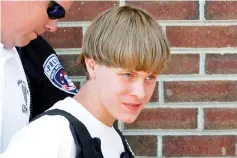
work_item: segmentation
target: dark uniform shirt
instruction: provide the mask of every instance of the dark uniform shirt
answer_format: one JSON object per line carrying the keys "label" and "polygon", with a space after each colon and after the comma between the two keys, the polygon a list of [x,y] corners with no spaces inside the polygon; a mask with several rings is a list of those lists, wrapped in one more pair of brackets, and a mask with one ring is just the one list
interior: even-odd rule
{"label": "dark uniform shirt", "polygon": [[43,112],[52,106],[56,102],[65,98],[69,96],[74,96],[78,91],[74,84],[68,77],[61,63],[60,62],[58,57],[52,47],[40,36],[32,41],[26,46],[17,49],[21,58],[24,69],[27,77],[31,95],[31,109],[30,107],[31,113],[30,120],[39,114]]}

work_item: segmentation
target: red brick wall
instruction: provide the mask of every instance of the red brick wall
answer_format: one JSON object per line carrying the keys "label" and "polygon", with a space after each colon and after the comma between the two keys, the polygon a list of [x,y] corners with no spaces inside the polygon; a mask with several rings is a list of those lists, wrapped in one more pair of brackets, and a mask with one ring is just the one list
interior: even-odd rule
{"label": "red brick wall", "polygon": [[230,156],[237,157],[236,152],[237,136],[237,85],[237,48],[237,1],[206,1],[202,0],[196,1],[130,1],[121,0],[119,1],[78,1],[74,3],[67,16],[64,20],[60,21],[58,32],[51,34],[46,34],[45,36],[56,50],[68,73],[78,85],[84,81],[83,72],[80,68],[76,68],[75,63],[77,55],[81,50],[82,40],[83,34],[92,19],[100,12],[110,7],[128,4],[141,7],[153,14],[155,18],[159,21],[167,35],[172,47],[172,56],[167,69],[158,79],[157,83],[157,87],[150,102],[134,124],[123,124],[119,122],[119,127],[126,136],[137,156],[160,157],[226,157]]}

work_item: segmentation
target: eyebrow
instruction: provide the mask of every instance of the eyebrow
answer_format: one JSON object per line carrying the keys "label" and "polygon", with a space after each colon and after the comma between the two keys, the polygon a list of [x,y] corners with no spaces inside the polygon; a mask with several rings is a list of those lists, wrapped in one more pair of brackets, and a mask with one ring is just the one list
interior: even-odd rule
{"label": "eyebrow", "polygon": [[[149,74],[148,76],[152,75],[156,75],[155,76],[159,74],[156,73],[151,73],[153,74]],[[133,73],[137,75],[140,75],[134,71],[130,71]]]}

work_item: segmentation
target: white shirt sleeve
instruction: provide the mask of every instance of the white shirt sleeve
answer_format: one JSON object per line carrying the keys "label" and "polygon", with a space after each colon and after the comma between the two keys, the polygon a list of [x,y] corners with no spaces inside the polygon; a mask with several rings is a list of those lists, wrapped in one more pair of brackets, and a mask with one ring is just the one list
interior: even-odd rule
{"label": "white shirt sleeve", "polygon": [[2,135],[2,118],[3,120],[2,116],[3,102],[3,96],[4,82],[5,82],[4,79],[4,73],[3,75],[4,69],[4,59],[2,55],[2,52],[3,46],[0,42],[0,152],[1,154],[2,146],[2,139],[1,141]]}
{"label": "white shirt sleeve", "polygon": [[23,128],[18,132],[14,136],[11,141],[5,152],[0,155],[0,158],[70,158],[74,158],[76,150],[73,138],[69,127],[69,123],[64,117],[60,116],[44,116],[32,122],[28,125]]}

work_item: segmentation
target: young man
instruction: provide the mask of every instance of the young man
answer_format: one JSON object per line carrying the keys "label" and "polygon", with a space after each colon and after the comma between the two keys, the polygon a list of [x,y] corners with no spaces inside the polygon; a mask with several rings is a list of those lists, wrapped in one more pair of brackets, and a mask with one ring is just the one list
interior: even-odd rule
{"label": "young man", "polygon": [[0,152],[4,151],[9,141],[14,133],[28,123],[32,113],[31,114],[32,107],[30,107],[31,102],[30,93],[25,74],[18,53],[14,47],[18,46],[19,47],[27,45],[31,40],[35,39],[38,35],[42,34],[46,31],[52,32],[56,31],[57,27],[57,23],[58,19],[64,17],[66,11],[68,10],[72,3],[71,1],[60,1],[56,2],[52,1],[36,1],[32,2],[28,1],[1,1],[1,29],[0,52]]}
{"label": "young man", "polygon": [[[125,150],[127,149],[125,141],[118,131],[113,127],[113,123],[117,120],[127,123],[132,123],[138,116],[151,97],[155,87],[158,74],[163,70],[169,57],[170,51],[167,41],[158,23],[148,14],[144,11],[133,7],[125,6],[111,9],[96,18],[87,30],[84,37],[83,44],[83,50],[79,61],[86,69],[89,79],[74,98],[69,97],[56,103],[51,109],[66,111],[69,115],[73,115],[87,130],[77,130],[77,126],[72,125],[66,118],[59,115],[45,115],[35,120],[21,130],[14,136],[5,153],[1,154],[1,158],[19,157],[30,158],[75,158],[102,157],[106,158],[133,157],[131,153],[126,154]],[[76,133],[79,138],[75,138],[75,131]],[[83,141],[87,139],[86,143]],[[50,110],[45,113],[52,111]]]}

